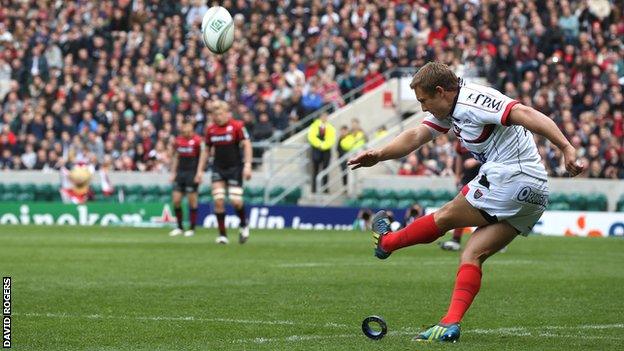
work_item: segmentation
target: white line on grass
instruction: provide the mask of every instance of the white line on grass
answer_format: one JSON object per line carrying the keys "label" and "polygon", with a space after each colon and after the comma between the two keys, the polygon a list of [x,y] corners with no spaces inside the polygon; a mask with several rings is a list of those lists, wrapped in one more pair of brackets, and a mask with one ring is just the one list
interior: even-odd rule
{"label": "white line on grass", "polygon": [[[619,323],[615,324],[589,324],[574,326],[551,326],[529,327],[507,327],[488,329],[473,329],[465,330],[463,334],[482,334],[504,336],[553,338],[576,338],[591,339],[624,340],[624,337],[617,337],[581,334],[580,331],[588,329],[597,330],[624,329],[624,324]],[[286,320],[255,320],[220,318],[206,318],[190,316],[126,316],[91,314],[87,315],[81,315],[62,313],[13,313],[14,316],[57,318],[106,319],[165,321],[219,322],[223,323],[244,324],[275,325],[284,325],[335,328],[347,328],[351,326],[331,322],[320,324],[302,323]],[[233,340],[232,343],[250,343],[261,344],[275,342],[298,342],[312,340],[316,340],[340,338],[361,337],[361,333],[351,334],[309,335],[293,335],[273,338],[261,337]],[[420,331],[412,328],[404,328],[397,331],[390,331],[387,335],[414,335]],[[568,331],[565,335],[552,332],[553,330]],[[570,334],[569,331],[577,331],[577,334]]]}
{"label": "white line on grass", "polygon": [[[530,337],[555,338],[578,338],[587,339],[624,340],[624,337],[597,336],[593,335],[577,334],[558,334],[551,332],[540,331],[544,329],[554,330],[580,331],[584,329],[619,329],[624,328],[624,324],[605,324],[603,325],[556,326],[532,327],[511,327],[487,329],[479,329],[467,330],[462,333],[467,334],[485,334],[501,336]],[[362,337],[361,333],[355,333],[351,334],[315,335],[293,335],[281,337],[261,337],[246,339],[231,340],[236,344],[247,343],[262,344],[276,342],[299,342],[313,340],[333,339]],[[415,335],[421,331],[410,328],[405,328],[400,330],[388,332],[388,335],[402,336],[405,335]]]}
{"label": "white line on grass", "polygon": [[110,319],[133,320],[166,321],[183,321],[206,322],[217,322],[239,324],[279,325],[305,326],[314,327],[323,326],[327,328],[346,328],[348,325],[330,322],[323,325],[318,324],[302,323],[286,320],[251,320],[241,319],[219,318],[207,318],[191,316],[130,316],[108,315],[93,314],[87,315],[81,315],[62,313],[13,313],[14,316],[36,317],[59,318],[95,319]]}
{"label": "white line on grass", "polygon": [[[349,267],[360,266],[365,267],[374,266],[379,267],[379,262],[360,262],[354,261],[350,262],[346,261],[326,261],[324,262],[291,262],[274,264],[273,267],[278,268],[313,268],[336,267]],[[487,263],[490,265],[529,265],[538,263],[537,261],[529,260],[515,260],[511,259],[509,260],[495,260]],[[437,259],[418,263],[419,266],[435,266],[443,264],[457,264],[457,259]],[[384,266],[411,266],[415,263],[406,261],[400,262],[402,261],[396,262],[384,262]]]}

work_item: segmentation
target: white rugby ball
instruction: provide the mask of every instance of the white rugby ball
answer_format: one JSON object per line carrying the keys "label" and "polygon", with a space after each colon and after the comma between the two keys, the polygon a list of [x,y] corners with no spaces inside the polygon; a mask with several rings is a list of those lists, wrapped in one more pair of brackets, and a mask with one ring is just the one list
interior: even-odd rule
{"label": "white rugby ball", "polygon": [[202,20],[202,26],[201,28],[203,41],[209,50],[216,54],[221,54],[227,51],[232,46],[234,38],[234,25],[232,17],[226,8],[219,6],[213,6],[205,14]]}

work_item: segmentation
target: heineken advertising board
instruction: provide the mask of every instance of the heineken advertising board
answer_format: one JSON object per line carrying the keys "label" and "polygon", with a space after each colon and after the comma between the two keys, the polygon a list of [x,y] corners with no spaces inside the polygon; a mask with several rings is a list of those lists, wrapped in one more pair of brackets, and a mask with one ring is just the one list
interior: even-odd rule
{"label": "heineken advertising board", "polygon": [[29,202],[25,203],[0,203],[0,225],[12,224],[17,225],[89,225],[108,226],[113,225],[136,226],[161,226],[175,223],[175,218],[172,214],[170,204],[154,203],[127,203],[123,204],[99,203],[91,203],[84,205],[78,205],[49,202]]}

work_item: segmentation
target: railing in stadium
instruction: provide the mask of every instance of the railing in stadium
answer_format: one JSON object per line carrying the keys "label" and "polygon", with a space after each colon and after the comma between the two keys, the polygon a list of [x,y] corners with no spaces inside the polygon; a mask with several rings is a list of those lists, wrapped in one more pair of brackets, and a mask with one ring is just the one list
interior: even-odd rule
{"label": "railing in stadium", "polygon": [[[312,180],[309,176],[294,180],[285,187],[283,183],[278,185],[285,189],[280,193],[271,196],[271,189],[276,186],[275,182],[277,182],[284,178],[279,176],[280,171],[284,170],[289,165],[299,165],[307,169],[309,162],[309,153],[312,147],[307,143],[289,145],[289,147],[301,149],[296,154],[283,160],[277,160],[269,158],[269,161],[256,158],[259,161],[264,161],[263,166],[265,170],[264,198],[266,204],[274,205],[293,191],[301,187],[308,185]],[[319,109],[293,124],[280,133],[276,133],[271,137],[263,141],[251,143],[256,150],[262,150],[261,154],[273,149],[278,146],[285,147],[283,141],[303,130],[324,112],[330,113],[339,110],[333,103],[328,103]],[[408,67],[396,67],[388,70],[382,73],[385,82],[394,78],[411,77],[417,70],[416,68]],[[375,80],[366,83],[341,96],[347,105],[362,95],[362,91],[370,85],[379,82]],[[400,102],[402,98],[400,85],[397,85],[397,98]],[[401,104],[398,104],[397,115],[402,115]],[[329,165],[333,169],[340,164],[334,161]]]}

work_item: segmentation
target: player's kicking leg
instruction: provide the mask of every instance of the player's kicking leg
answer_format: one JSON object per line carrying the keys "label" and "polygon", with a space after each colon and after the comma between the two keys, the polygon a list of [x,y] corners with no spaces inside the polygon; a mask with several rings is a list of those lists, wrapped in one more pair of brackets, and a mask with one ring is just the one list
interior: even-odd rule
{"label": "player's kicking leg", "polygon": [[225,220],[225,181],[217,181],[212,183],[212,193],[214,201],[214,212],[217,219],[219,235],[216,239],[216,243],[221,244],[228,244],[229,242],[226,231]]}
{"label": "player's kicking leg", "polygon": [[228,186],[228,193],[231,203],[235,210],[240,221],[239,224],[239,243],[244,244],[248,239],[250,234],[249,229],[247,225],[246,214],[243,199],[243,188],[239,186]]}
{"label": "player's kicking leg", "polygon": [[176,217],[177,223],[177,227],[170,232],[168,236],[177,236],[183,234],[183,217],[181,205],[181,202],[183,195],[182,191],[178,190],[176,184],[176,189],[173,190],[172,195],[172,199],[174,207],[174,212]]}
{"label": "player's kicking leg", "polygon": [[464,315],[471,305],[480,288],[481,282],[481,267],[484,261],[507,245],[517,236],[518,232],[515,228],[505,221],[478,228],[471,236],[461,255],[456,281],[451,300],[447,313],[437,325],[432,326],[415,337],[416,341],[438,341],[455,342],[460,338],[460,323]]}
{"label": "player's kicking leg", "polygon": [[462,194],[458,194],[456,198],[446,204],[440,209],[434,213],[420,217],[404,228],[395,232],[389,232],[389,225],[384,225],[384,222],[388,221],[384,211],[380,211],[373,219],[373,235],[375,250],[375,256],[381,259],[387,258],[392,252],[401,248],[418,244],[430,243],[436,240],[449,230],[460,227],[464,227],[483,226],[489,224],[480,211],[472,206],[465,198]]}

